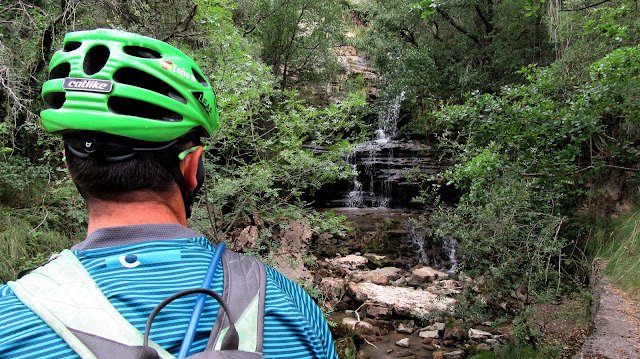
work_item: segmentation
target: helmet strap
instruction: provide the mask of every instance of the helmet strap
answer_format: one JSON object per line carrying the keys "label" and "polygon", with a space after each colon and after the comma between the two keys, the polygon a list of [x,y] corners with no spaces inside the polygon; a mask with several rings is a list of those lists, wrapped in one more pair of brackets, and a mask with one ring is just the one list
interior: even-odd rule
{"label": "helmet strap", "polygon": [[161,151],[169,148],[175,144],[177,140],[170,141],[153,147],[129,145],[107,141],[96,140],[94,137],[66,137],[64,140],[66,149],[74,155],[81,158],[87,158],[91,153],[98,152],[106,160],[110,162],[116,162],[125,160],[134,156],[137,151]]}

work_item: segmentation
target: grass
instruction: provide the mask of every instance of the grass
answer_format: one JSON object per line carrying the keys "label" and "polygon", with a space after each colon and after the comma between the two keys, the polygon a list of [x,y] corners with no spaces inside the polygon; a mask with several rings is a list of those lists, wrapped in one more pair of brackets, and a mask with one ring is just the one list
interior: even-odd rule
{"label": "grass", "polygon": [[33,210],[17,210],[4,207],[0,207],[0,283],[5,283],[10,280],[15,280],[22,270],[36,267],[45,263],[51,254],[56,253],[73,245],[70,237],[58,231],[48,228],[46,221],[40,217],[40,221],[35,221],[36,216],[33,214]]}
{"label": "grass", "polygon": [[25,159],[17,156],[9,159],[0,157],[0,284],[16,279],[21,270],[33,268],[45,263],[51,254],[70,247],[73,243],[72,239],[84,238],[86,227],[86,213],[82,199],[66,174],[42,165],[36,165]]}
{"label": "grass", "polygon": [[609,226],[602,226],[592,231],[587,248],[592,257],[601,257],[609,262],[604,272],[619,286],[619,288],[630,295],[633,300],[640,301],[640,208],[634,212],[618,218]]}

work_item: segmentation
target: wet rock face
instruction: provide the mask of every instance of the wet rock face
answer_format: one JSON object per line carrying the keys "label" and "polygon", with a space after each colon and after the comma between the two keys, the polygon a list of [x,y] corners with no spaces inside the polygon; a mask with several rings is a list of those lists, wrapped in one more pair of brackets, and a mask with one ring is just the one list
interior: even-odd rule
{"label": "wet rock face", "polygon": [[[362,144],[352,153],[348,159],[352,166],[358,173],[357,177],[349,181],[344,181],[329,185],[324,188],[313,198],[317,207],[336,208],[421,208],[410,200],[419,194],[419,183],[410,178],[412,173],[435,174],[446,170],[447,164],[440,161],[436,152],[429,146],[412,141],[379,141],[374,140]],[[452,193],[445,192],[446,197],[450,197]]]}

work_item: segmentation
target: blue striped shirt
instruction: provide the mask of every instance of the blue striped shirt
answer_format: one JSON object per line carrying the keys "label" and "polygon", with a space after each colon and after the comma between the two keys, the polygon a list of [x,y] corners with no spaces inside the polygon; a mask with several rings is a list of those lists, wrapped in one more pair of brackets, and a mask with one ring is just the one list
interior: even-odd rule
{"label": "blue striped shirt", "polygon": [[[112,304],[133,326],[143,333],[149,313],[165,298],[182,290],[199,287],[215,250],[206,238],[199,236],[186,238],[154,240],[123,241],[121,245],[99,247],[95,245],[73,251],[74,253]],[[297,285],[272,268],[267,267],[267,275],[263,350],[265,358],[337,358],[330,332],[321,312],[313,300]],[[7,286],[0,286],[0,358],[78,358],[77,354],[38,317],[21,303]],[[177,355],[192,312],[196,297],[190,296],[177,299],[162,310],[155,319],[151,331],[150,338],[172,354]],[[218,302],[210,298],[206,304],[198,326],[190,355],[202,351],[205,347],[219,308]],[[224,267],[220,263],[210,287],[222,295]],[[134,259],[141,262],[132,268],[124,265],[121,258]]]}

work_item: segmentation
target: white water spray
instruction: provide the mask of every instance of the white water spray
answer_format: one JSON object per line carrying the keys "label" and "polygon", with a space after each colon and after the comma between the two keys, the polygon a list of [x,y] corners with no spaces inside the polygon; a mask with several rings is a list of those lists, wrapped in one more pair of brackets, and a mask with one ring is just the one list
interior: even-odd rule
{"label": "white water spray", "polygon": [[397,134],[397,128],[401,105],[405,98],[404,90],[390,103],[386,111],[381,114],[378,120],[379,127],[375,132],[375,138],[359,145],[354,152],[348,155],[347,160],[351,163],[354,170],[357,168],[358,162],[365,167],[359,182],[357,174],[353,180],[351,189],[344,201],[348,208],[388,208],[392,197],[392,185],[393,181],[377,172],[376,164],[385,163],[394,164],[393,149],[387,148],[386,157],[381,156],[382,151]]}
{"label": "white water spray", "polygon": [[443,248],[445,252],[449,259],[451,266],[448,271],[455,272],[457,268],[457,259],[456,255],[457,251],[459,245],[457,240],[455,238],[448,236],[444,236],[442,240],[443,240]]}
{"label": "white water spray", "polygon": [[416,259],[421,263],[429,265],[429,262],[425,247],[425,237],[424,233],[420,228],[413,225],[414,224],[408,223],[409,229],[407,235],[408,239],[410,243],[416,250]]}

